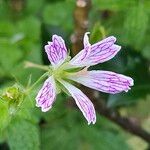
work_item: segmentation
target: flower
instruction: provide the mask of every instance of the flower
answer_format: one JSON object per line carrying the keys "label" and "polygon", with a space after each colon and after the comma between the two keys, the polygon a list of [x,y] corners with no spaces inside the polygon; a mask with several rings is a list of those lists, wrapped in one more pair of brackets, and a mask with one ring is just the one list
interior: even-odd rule
{"label": "flower", "polygon": [[47,54],[48,58],[51,63],[51,71],[49,71],[49,78],[45,81],[43,86],[40,90],[36,98],[36,106],[41,108],[43,112],[50,110],[52,106],[56,99],[56,95],[58,94],[60,87],[63,91],[64,88],[73,97],[77,105],[81,111],[88,122],[88,124],[92,123],[95,124],[96,120],[95,108],[92,103],[86,95],[78,88],[71,84],[71,80],[82,84],[83,85],[93,89],[107,93],[115,94],[123,91],[127,92],[133,84],[133,79],[127,76],[119,74],[109,71],[102,71],[96,70],[88,71],[87,68],[94,65],[107,61],[114,57],[119,51],[121,47],[115,44],[116,39],[113,35],[103,40],[92,45],[89,42],[88,36],[89,32],[84,34],[84,49],[79,52],[75,57],[71,59],[68,55],[64,40],[60,36],[56,35],[52,35],[52,42],[48,42],[48,45],[45,46],[45,50]]}

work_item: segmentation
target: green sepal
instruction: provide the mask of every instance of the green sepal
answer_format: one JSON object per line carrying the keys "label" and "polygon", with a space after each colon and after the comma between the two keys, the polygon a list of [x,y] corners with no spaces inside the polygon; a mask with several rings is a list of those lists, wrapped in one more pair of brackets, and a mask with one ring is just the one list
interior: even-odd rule
{"label": "green sepal", "polygon": [[59,93],[62,91],[68,95],[68,96],[72,96],[71,95],[68,91],[63,85],[64,84],[61,84],[57,79],[56,81],[56,86],[59,90]]}
{"label": "green sepal", "polygon": [[64,70],[65,72],[72,73],[80,71],[82,68],[72,68]]}

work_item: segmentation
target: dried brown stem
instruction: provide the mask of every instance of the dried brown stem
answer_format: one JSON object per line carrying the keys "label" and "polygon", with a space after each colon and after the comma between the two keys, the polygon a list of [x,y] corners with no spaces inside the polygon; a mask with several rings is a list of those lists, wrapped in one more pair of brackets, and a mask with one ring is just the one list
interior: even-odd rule
{"label": "dried brown stem", "polygon": [[91,1],[89,0],[76,0],[76,7],[74,13],[74,19],[75,27],[73,35],[71,36],[71,40],[73,44],[72,47],[72,52],[74,55],[78,53],[83,47],[82,40],[83,42],[83,36],[86,31],[87,31],[89,22],[88,21],[88,16],[91,5]]}
{"label": "dried brown stem", "polygon": [[12,10],[16,13],[20,13],[23,9],[25,5],[25,0],[10,0],[10,5]]}
{"label": "dried brown stem", "polygon": [[103,101],[97,99],[97,100],[94,101],[95,106],[97,111],[99,114],[104,116],[108,119],[112,121],[118,125],[123,129],[141,138],[147,142],[150,143],[150,133],[149,133],[146,131],[138,124],[131,118],[124,117],[122,116],[118,113],[117,112],[110,109],[106,107],[107,106],[103,103],[102,103]]}

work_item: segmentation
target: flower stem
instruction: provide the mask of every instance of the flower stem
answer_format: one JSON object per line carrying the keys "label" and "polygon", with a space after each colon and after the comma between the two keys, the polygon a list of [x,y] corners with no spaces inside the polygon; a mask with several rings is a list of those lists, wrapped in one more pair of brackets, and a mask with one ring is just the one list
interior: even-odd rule
{"label": "flower stem", "polygon": [[25,61],[25,68],[36,68],[48,71],[50,68],[48,66],[36,64],[29,61]]}
{"label": "flower stem", "polygon": [[48,75],[48,72],[44,73],[35,83],[34,82],[32,86],[27,89],[25,93],[27,93],[33,89],[36,85]]}

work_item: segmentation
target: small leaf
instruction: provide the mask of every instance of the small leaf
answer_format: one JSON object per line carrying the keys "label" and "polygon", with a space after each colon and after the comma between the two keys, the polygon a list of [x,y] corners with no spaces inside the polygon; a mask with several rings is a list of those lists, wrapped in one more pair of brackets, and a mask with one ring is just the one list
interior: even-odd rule
{"label": "small leaf", "polygon": [[90,41],[93,43],[95,43],[101,40],[106,37],[106,32],[104,27],[98,22],[96,23],[95,24],[90,35]]}
{"label": "small leaf", "polygon": [[39,133],[38,129],[36,125],[26,120],[16,119],[12,121],[8,128],[7,137],[8,138],[8,142],[10,149],[15,150],[39,150],[40,148]]}

